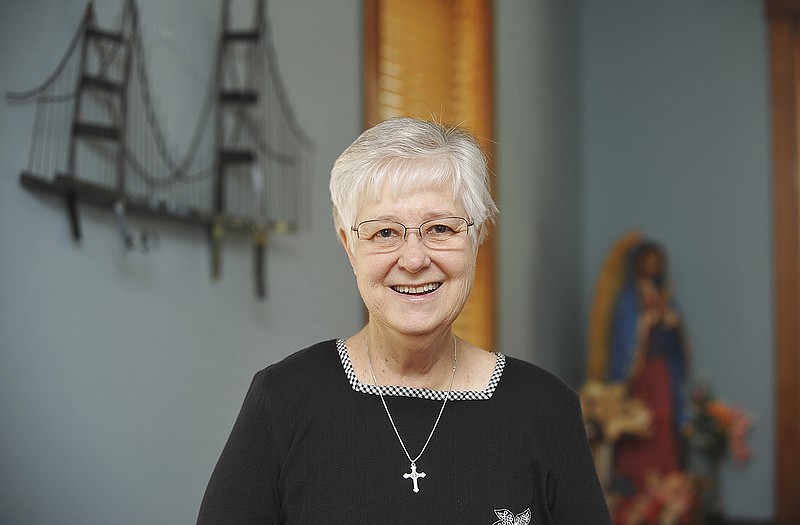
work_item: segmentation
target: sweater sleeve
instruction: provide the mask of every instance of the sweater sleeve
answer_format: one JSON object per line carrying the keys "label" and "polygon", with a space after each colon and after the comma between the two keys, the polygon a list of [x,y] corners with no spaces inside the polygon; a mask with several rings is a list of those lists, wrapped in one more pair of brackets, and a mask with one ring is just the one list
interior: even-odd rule
{"label": "sweater sleeve", "polygon": [[277,446],[270,417],[267,409],[265,384],[262,372],[254,377],[233,428],[208,484],[199,512],[197,525],[228,524],[278,524],[280,508],[278,493],[279,466]]}
{"label": "sweater sleeve", "polygon": [[558,476],[552,482],[552,501],[551,514],[557,524],[569,525],[578,524],[611,525],[611,520],[603,492],[599,482],[585,430],[582,414],[579,405],[573,413],[572,422],[567,434]]}

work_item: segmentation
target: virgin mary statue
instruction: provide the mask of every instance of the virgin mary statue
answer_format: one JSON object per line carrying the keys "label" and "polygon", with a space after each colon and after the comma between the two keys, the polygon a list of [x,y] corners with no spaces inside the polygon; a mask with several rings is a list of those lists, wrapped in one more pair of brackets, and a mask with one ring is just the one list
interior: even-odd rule
{"label": "virgin mary statue", "polygon": [[683,393],[687,362],[681,318],[667,278],[667,258],[664,249],[656,243],[644,240],[637,234],[630,234],[618,243],[607,262],[598,285],[590,334],[589,376],[593,379],[626,384],[630,396],[643,402],[651,412],[651,428],[645,435],[624,435],[616,442],[612,466],[616,485],[622,484],[634,492],[643,490],[650,474],[664,475],[684,469],[685,463],[681,430],[686,418]]}

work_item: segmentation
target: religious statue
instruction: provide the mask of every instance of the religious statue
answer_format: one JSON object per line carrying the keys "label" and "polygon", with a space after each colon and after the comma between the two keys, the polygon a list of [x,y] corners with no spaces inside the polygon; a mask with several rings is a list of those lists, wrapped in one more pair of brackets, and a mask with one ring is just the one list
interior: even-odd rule
{"label": "religious statue", "polygon": [[644,432],[623,432],[615,442],[610,469],[613,473],[610,482],[614,491],[629,495],[648,490],[653,475],[664,476],[684,470],[685,462],[681,430],[686,418],[683,392],[686,373],[686,353],[681,318],[669,284],[666,253],[662,247],[634,232],[620,239],[612,250],[601,272],[596,293],[590,329],[589,380],[623,385],[629,397],[646,407],[650,415],[649,428]]}

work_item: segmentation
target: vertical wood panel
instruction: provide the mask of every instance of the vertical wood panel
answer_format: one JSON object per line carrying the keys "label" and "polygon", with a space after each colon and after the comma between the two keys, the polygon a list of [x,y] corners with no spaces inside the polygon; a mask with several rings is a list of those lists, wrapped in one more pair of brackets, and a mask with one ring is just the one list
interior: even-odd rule
{"label": "vertical wood panel", "polygon": [[800,525],[800,214],[797,209],[800,198],[800,185],[798,179],[800,157],[798,153],[800,125],[798,107],[800,94],[800,0],[767,0],[766,4],[769,21],[773,132],[773,190],[775,202],[775,230],[776,360],[777,384],[776,399],[778,416],[776,437],[777,457],[777,475],[776,520],[787,525]]}

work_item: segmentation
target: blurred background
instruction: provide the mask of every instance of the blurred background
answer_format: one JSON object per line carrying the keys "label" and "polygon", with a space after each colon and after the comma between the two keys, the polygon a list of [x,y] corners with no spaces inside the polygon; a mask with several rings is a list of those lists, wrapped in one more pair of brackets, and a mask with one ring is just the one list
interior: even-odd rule
{"label": "blurred background", "polygon": [[[147,253],[125,251],[110,210],[81,206],[83,241],[72,240],[63,200],[24,189],[18,179],[28,162],[35,112],[34,104],[0,103],[0,522],[33,524],[192,524],[208,479],[255,371],[318,340],[349,336],[362,325],[364,313],[346,257],[333,230],[327,184],[332,161],[363,130],[363,7],[361,0],[273,0],[268,3],[277,63],[297,120],[313,142],[308,169],[308,221],[297,233],[271,235],[267,250],[267,297],[260,301],[253,292],[252,246],[248,237],[225,236],[220,279],[210,279],[208,238],[203,228],[130,216],[130,229],[158,231],[159,247]],[[761,0],[619,0],[500,0],[493,3],[494,166],[500,217],[495,233],[495,350],[538,363],[577,388],[585,381],[589,316],[599,270],[615,240],[633,229],[662,244],[668,252],[674,293],[680,300],[695,376],[709,379],[717,396],[742,405],[756,418],[749,439],[754,455],[744,468],[723,464],[722,501],[728,516],[765,521],[775,514],[775,405],[771,142],[767,20]],[[179,152],[187,150],[213,67],[221,4],[215,0],[139,0],[140,21],[155,106],[166,129],[168,146]],[[0,92],[24,91],[42,83],[56,68],[79,24],[87,3],[81,0],[4,0],[0,7]],[[123,0],[94,0],[100,26],[114,28],[124,7]]]}

